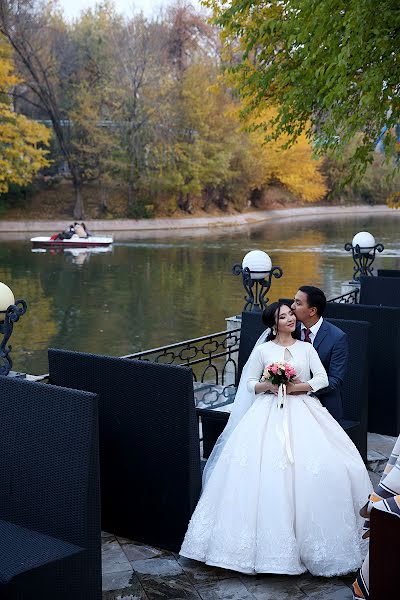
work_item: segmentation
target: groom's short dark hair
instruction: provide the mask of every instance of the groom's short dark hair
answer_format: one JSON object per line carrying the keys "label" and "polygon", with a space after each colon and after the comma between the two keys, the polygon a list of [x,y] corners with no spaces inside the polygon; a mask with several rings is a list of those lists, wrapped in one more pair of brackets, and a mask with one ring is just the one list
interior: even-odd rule
{"label": "groom's short dark hair", "polygon": [[323,291],[315,286],[310,286],[306,285],[300,287],[299,290],[307,295],[307,303],[310,308],[315,307],[317,311],[318,316],[322,316],[326,306],[327,302],[326,297]]}

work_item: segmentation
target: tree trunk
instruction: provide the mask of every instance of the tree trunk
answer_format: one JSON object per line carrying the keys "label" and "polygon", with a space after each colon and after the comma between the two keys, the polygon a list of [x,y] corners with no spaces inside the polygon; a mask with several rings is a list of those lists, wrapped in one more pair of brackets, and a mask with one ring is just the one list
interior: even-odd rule
{"label": "tree trunk", "polygon": [[128,184],[128,212],[129,214],[132,210],[134,206],[135,201],[135,197],[134,188],[135,184],[134,179],[135,181],[134,172],[134,166],[132,161],[130,165]]}
{"label": "tree trunk", "polygon": [[192,214],[193,211],[193,207],[190,194],[188,193],[186,193],[183,208],[184,206],[184,211],[190,214]]}
{"label": "tree trunk", "polygon": [[129,169],[128,186],[128,213],[131,213],[134,208],[136,200],[137,185],[138,179],[138,173],[139,171],[138,166],[139,162],[138,157],[138,148],[137,129],[134,121],[131,122],[130,143],[129,153],[130,161]]}
{"label": "tree trunk", "polygon": [[104,184],[99,184],[101,185],[100,196],[100,209],[101,213],[107,213],[108,211],[107,192],[106,188]]}
{"label": "tree trunk", "polygon": [[211,188],[207,187],[206,187],[203,193],[204,200],[203,209],[203,210],[208,211],[209,208],[212,203],[213,199],[213,192]]}
{"label": "tree trunk", "polygon": [[222,210],[226,211],[229,203],[228,200],[223,191],[222,190],[218,196],[217,202],[217,206]]}
{"label": "tree trunk", "polygon": [[75,200],[75,204],[73,212],[73,216],[75,220],[80,220],[84,219],[84,205],[82,193],[82,183],[79,181],[74,181]]}

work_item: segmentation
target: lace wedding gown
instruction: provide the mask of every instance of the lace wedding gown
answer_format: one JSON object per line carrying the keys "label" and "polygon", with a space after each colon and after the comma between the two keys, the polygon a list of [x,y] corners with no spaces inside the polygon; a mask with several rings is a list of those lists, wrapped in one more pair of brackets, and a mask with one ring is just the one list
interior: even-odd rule
{"label": "lace wedding gown", "polygon": [[358,511],[365,503],[372,488],[365,466],[356,448],[347,435],[316,397],[305,394],[288,396],[283,408],[278,407],[277,397],[271,394],[254,394],[255,383],[259,381],[265,365],[284,360],[293,365],[299,378],[309,383],[314,392],[327,386],[327,375],[312,344],[299,341],[285,348],[271,341],[259,345],[253,352],[246,371],[247,385],[253,396],[253,402],[228,438],[206,484],[191,520],[180,552],[182,556],[213,565],[249,574],[260,573],[300,574],[308,570],[314,575],[333,576],[355,571],[361,564],[366,552],[365,542],[361,541],[363,520]]}

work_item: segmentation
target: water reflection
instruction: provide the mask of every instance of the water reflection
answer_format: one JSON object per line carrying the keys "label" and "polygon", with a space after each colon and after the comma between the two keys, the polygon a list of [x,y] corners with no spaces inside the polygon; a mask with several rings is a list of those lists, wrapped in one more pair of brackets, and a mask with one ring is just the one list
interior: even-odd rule
{"label": "water reflection", "polygon": [[352,277],[352,259],[344,250],[344,243],[351,240],[355,231],[368,230],[385,245],[385,252],[376,259],[376,268],[400,268],[400,249],[397,218],[360,216],[354,218],[307,221],[265,223],[256,227],[219,230],[208,232],[172,232],[124,242],[120,241],[105,252],[82,249],[60,253],[32,252],[28,241],[0,242],[0,279],[11,286],[16,296],[28,301],[28,312],[16,327],[12,339],[15,369],[36,373],[47,372],[46,348],[57,347],[120,355],[223,329],[225,317],[240,312],[243,306],[245,293],[239,278],[231,274],[231,266],[240,261],[248,250],[263,249],[269,253],[275,265],[279,265],[284,271],[283,278],[273,281],[269,296],[271,301],[279,297],[291,297],[300,284],[314,284],[323,288],[330,297],[340,294],[341,283]]}
{"label": "water reflection", "polygon": [[58,254],[62,254],[74,264],[80,266],[87,262],[92,254],[99,254],[111,252],[113,246],[109,246],[101,247],[92,247],[80,248],[35,248],[31,249],[31,253],[41,253]]}

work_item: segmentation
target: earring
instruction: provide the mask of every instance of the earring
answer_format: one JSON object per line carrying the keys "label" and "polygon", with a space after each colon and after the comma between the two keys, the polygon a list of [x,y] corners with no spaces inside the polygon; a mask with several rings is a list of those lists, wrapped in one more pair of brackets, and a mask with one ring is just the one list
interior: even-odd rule
{"label": "earring", "polygon": [[276,335],[276,329],[274,326],[272,329],[272,333],[275,337]]}

